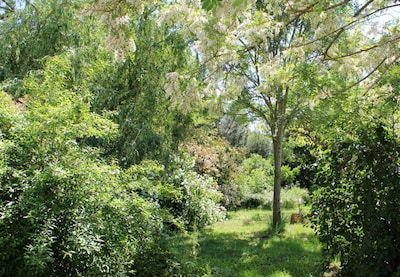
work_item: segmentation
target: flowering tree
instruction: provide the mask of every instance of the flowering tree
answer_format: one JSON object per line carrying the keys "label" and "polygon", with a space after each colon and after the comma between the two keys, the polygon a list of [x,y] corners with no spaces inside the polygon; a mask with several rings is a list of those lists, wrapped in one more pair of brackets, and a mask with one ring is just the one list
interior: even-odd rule
{"label": "flowering tree", "polygon": [[[348,0],[338,1],[314,1],[212,0],[193,1],[179,0],[175,1],[151,1],[150,5],[162,7],[156,14],[159,24],[168,24],[171,28],[171,32],[182,32],[198,60],[199,71],[171,72],[166,75],[169,82],[165,87],[166,95],[175,102],[177,107],[187,111],[198,101],[213,96],[219,99],[218,104],[237,101],[255,117],[265,122],[272,135],[275,172],[274,185],[273,222],[275,226],[280,220],[281,159],[283,138],[288,125],[306,108],[315,104],[316,96],[329,96],[360,84],[371,86],[380,78],[377,68],[392,64],[399,59],[398,50],[399,32],[398,25],[384,23],[376,18],[400,4],[392,1],[367,1],[363,3]],[[137,5],[133,12],[142,10],[140,1],[115,1],[117,10],[124,5]],[[329,82],[333,78],[343,82]],[[122,18],[128,11],[118,14]],[[97,1],[98,5],[106,1]]]}
{"label": "flowering tree", "polygon": [[[265,122],[272,135],[274,162],[274,183],[273,226],[281,220],[280,207],[281,169],[282,144],[286,128],[304,109],[315,103],[315,96],[340,92],[363,82],[369,85],[373,84],[379,77],[371,78],[369,84],[364,81],[376,73],[376,69],[384,65],[389,65],[399,59],[397,48],[392,45],[400,40],[396,28],[377,21],[376,16],[398,4],[381,1],[369,1],[359,6],[355,1],[344,1],[333,3],[329,1],[208,1],[188,5],[188,1],[178,1],[161,15],[160,23],[175,23],[173,19],[187,20],[185,25],[173,25],[179,27],[189,36],[194,36],[193,48],[197,52],[205,73],[202,83],[205,87],[205,94],[215,93],[219,98],[224,97],[229,102],[236,100],[249,110],[252,115]],[[171,80],[180,96],[185,85],[185,75],[173,74]],[[344,81],[340,84],[336,83],[332,87],[329,79],[341,77]],[[208,13],[203,13],[201,8],[213,11]],[[373,35],[366,37],[366,31]],[[191,82],[193,88],[193,78]]]}

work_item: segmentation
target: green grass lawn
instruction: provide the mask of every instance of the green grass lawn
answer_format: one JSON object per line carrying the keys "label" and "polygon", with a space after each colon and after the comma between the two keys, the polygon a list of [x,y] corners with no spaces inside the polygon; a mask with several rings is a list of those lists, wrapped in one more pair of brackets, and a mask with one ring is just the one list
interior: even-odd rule
{"label": "green grass lawn", "polygon": [[[255,209],[253,210],[242,210],[228,213],[228,221],[215,224],[203,231],[174,239],[174,249],[179,260],[184,261],[180,266],[185,267],[186,272],[193,270],[191,276],[271,276],[275,277],[282,276],[302,277],[307,276],[321,276],[321,246],[310,228],[300,224],[286,224],[283,232],[274,235],[270,230],[272,214],[271,210]],[[297,211],[283,211],[283,216],[286,222],[291,214]]]}

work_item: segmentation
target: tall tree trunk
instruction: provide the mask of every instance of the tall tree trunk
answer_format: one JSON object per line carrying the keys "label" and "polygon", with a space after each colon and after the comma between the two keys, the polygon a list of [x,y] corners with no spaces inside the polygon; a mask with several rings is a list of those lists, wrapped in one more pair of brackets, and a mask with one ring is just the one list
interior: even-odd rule
{"label": "tall tree trunk", "polygon": [[281,220],[281,176],[282,156],[282,151],[283,131],[284,127],[279,124],[276,127],[276,131],[273,135],[273,146],[274,168],[274,185],[273,208],[273,228],[276,228],[278,224]]}

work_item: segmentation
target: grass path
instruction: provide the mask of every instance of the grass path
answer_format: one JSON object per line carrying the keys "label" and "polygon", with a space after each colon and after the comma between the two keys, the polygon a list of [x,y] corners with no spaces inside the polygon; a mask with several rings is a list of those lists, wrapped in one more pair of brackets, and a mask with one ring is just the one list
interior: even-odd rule
{"label": "grass path", "polygon": [[[243,277],[247,276],[298,277],[320,276],[320,259],[321,248],[317,238],[309,227],[299,224],[285,224],[285,231],[280,234],[274,235],[268,231],[271,219],[271,211],[258,209],[230,212],[227,221],[215,224],[202,232],[181,237],[176,242],[177,256],[188,262],[183,266],[203,269],[202,273],[194,271],[192,276],[210,276]],[[284,211],[283,216],[286,220],[293,211]]]}

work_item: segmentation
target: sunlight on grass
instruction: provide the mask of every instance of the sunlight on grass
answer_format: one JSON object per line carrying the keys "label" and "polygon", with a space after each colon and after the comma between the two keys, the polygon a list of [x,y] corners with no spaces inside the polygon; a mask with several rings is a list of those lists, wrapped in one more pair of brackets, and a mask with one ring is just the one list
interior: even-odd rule
{"label": "sunlight on grass", "polygon": [[285,272],[279,271],[277,271],[273,273],[269,276],[274,277],[290,277],[293,276],[288,273],[284,271]]}
{"label": "sunlight on grass", "polygon": [[[200,268],[207,268],[208,274],[204,273],[199,276],[237,276],[243,277],[258,276],[287,277],[320,276],[320,257],[321,247],[316,236],[310,228],[301,224],[286,224],[284,232],[276,234],[270,231],[271,211],[259,209],[241,210],[229,213],[227,221],[214,224],[193,238],[193,235],[188,235],[178,243],[180,257],[190,257]],[[283,217],[287,219],[294,210],[290,210],[283,213]],[[192,249],[196,249],[195,254]]]}

